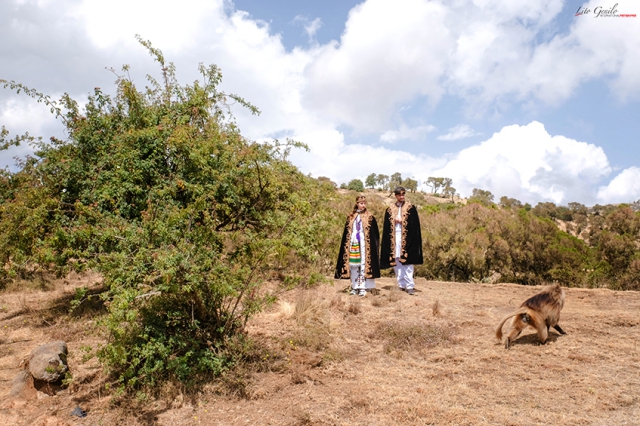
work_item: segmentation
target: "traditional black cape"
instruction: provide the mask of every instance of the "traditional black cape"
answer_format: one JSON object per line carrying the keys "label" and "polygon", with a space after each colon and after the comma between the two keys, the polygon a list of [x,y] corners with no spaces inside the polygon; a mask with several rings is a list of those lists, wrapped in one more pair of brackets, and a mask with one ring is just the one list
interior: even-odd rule
{"label": "traditional black cape", "polygon": [[[371,279],[380,278],[380,271],[378,255],[379,251],[379,231],[376,219],[368,211],[360,214],[363,227],[364,236],[366,243],[365,269],[364,274],[366,279]],[[336,267],[334,275],[335,279],[350,279],[349,252],[354,220],[357,214],[353,213],[348,216],[343,233]]]}
{"label": "traditional black cape", "polygon": [[[402,207],[402,239],[401,246],[400,263],[408,265],[413,264],[423,264],[422,243],[420,223],[416,206],[406,201]],[[397,216],[398,212],[398,208],[395,203],[386,210],[384,219],[380,263],[382,270],[396,265],[395,256],[395,231],[394,220]]]}

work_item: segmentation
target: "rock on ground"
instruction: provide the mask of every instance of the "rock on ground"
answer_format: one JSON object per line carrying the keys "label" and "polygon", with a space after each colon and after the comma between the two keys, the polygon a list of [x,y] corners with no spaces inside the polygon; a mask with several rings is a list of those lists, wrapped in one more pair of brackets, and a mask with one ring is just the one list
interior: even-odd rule
{"label": "rock on ground", "polygon": [[51,383],[57,382],[63,379],[68,370],[67,359],[68,351],[66,343],[62,341],[55,341],[50,343],[40,346],[32,350],[29,360],[28,368],[30,373],[34,379]]}

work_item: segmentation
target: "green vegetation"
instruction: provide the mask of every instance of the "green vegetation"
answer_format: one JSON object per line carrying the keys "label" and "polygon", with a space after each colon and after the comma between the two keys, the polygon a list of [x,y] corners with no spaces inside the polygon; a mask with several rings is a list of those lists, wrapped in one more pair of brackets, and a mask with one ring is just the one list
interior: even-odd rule
{"label": "green vegetation", "polygon": [[494,196],[490,191],[477,188],[474,188],[471,197],[469,197],[469,202],[477,202],[485,205],[489,205],[493,204]]}
{"label": "green vegetation", "polygon": [[[627,205],[613,206],[596,206],[590,210],[578,203],[570,203],[568,207],[558,207],[551,203],[540,203],[533,209],[517,200],[504,197],[500,199],[500,209],[492,203],[493,195],[488,191],[476,190],[468,205],[452,204],[425,205],[421,208],[423,241],[426,263],[416,268],[416,273],[432,279],[485,282],[512,282],[524,284],[539,284],[557,281],[567,286],[584,287],[608,287],[614,289],[640,289],[640,214]],[[567,228],[566,232],[559,228],[560,223]]]}
{"label": "green vegetation", "polygon": [[366,179],[365,180],[365,184],[367,188],[369,188],[374,189],[377,184],[377,176],[375,173],[371,173],[373,174],[368,175]]}
{"label": "green vegetation", "polygon": [[174,66],[146,41],[140,40],[163,70],[160,83],[149,76],[149,85],[141,91],[134,85],[126,65],[116,81],[116,93],[113,97],[96,88],[83,109],[66,94],[59,103],[11,81],[3,84],[48,104],[65,125],[68,139],[45,143],[27,135],[10,140],[4,128],[1,142],[7,147],[27,140],[36,146],[35,156],[26,159],[17,173],[3,172],[0,180],[0,282],[27,280],[48,272],[63,275],[72,270],[94,269],[103,274],[108,291],[103,296],[110,310],[103,323],[111,338],[98,355],[125,388],[175,379],[187,383],[222,373],[235,360],[233,350],[248,319],[274,299],[276,289],[265,289],[264,281],[277,276],[284,285],[302,285],[320,281],[327,273],[325,247],[333,246],[333,235],[326,234],[344,220],[318,207],[335,195],[332,187],[302,175],[287,159],[290,148],[303,146],[293,141],[256,144],[243,137],[230,117],[226,100],[231,99],[257,113],[257,109],[239,97],[217,91],[222,74],[216,66],[200,66],[202,81],[183,87],[176,82]]}
{"label": "green vegetation", "polygon": [[364,191],[364,185],[361,180],[357,179],[352,179],[347,185],[347,189],[358,192],[360,192]]}

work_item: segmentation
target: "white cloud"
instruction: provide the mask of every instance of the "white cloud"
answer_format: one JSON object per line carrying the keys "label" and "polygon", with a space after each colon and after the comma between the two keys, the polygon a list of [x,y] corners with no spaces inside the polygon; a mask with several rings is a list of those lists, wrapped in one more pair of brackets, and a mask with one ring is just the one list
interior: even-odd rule
{"label": "white cloud", "polygon": [[489,190],[498,197],[504,195],[531,202],[546,200],[562,203],[578,200],[585,202],[593,201],[595,197],[594,188],[611,170],[608,160],[601,147],[560,136],[550,136],[542,124],[535,121],[525,126],[514,125],[505,127],[486,141],[460,151],[442,168],[433,172],[437,175],[453,178],[455,187],[464,195],[470,195],[474,187]]}
{"label": "white cloud", "polygon": [[314,39],[316,32],[321,28],[322,24],[322,22],[320,18],[316,18],[310,22],[306,25],[305,26],[305,30],[307,33],[310,39]]}
{"label": "white cloud", "polygon": [[[508,95],[513,98],[507,103],[534,98],[549,104],[556,104],[570,97],[581,84],[594,78],[609,77],[613,88],[621,99],[634,99],[640,94],[640,75],[636,71],[640,65],[640,27],[634,19],[614,18],[603,18],[595,19],[591,16],[575,17],[567,33],[559,33],[548,39],[547,35],[553,31],[552,19],[562,10],[562,2],[546,1],[531,8],[529,4],[514,2],[519,6],[511,6],[509,11],[501,14],[493,14],[506,6],[503,2],[487,2],[478,9],[471,8],[475,12],[479,12],[477,18],[466,22],[466,26],[459,34],[448,85],[451,91],[484,104],[505,100]],[[635,10],[637,4],[629,1],[620,2],[619,10]],[[593,0],[586,5],[592,9],[601,4],[601,0]]]}
{"label": "white cloud", "polygon": [[640,199],[640,168],[636,167],[631,167],[624,170],[620,173],[607,185],[599,188],[597,196],[599,202],[604,204],[611,203],[616,203],[631,202]]}
{"label": "white cloud", "polygon": [[423,140],[426,138],[427,133],[434,131],[436,127],[432,125],[424,125],[413,127],[409,127],[405,124],[401,124],[398,130],[388,130],[380,136],[380,141],[384,142],[393,143],[404,140],[416,141]]}
{"label": "white cloud", "polygon": [[212,24],[210,19],[224,9],[224,0],[182,0],[178,2],[170,0],[112,0],[108,1],[98,0],[82,0],[77,7],[69,8],[67,13],[82,22],[88,35],[98,47],[103,49],[120,43],[131,46],[135,44],[134,34],[140,34],[143,38],[151,40],[157,45],[163,46],[166,51],[175,51],[188,47],[193,47],[204,26]]}
{"label": "white cloud", "polygon": [[[605,75],[621,99],[630,99],[640,93],[640,28],[634,20],[577,18],[566,33],[554,35],[554,21],[562,7],[561,1],[545,0],[534,7],[527,3],[486,0],[449,2],[413,0],[367,0],[351,10],[340,41],[285,51],[279,35],[272,34],[268,24],[253,19],[245,11],[226,12],[224,0],[186,0],[179,5],[143,0],[104,2],[96,0],[52,1],[41,3],[0,2],[0,76],[17,79],[51,93],[69,91],[77,99],[98,84],[104,89],[114,78],[103,67],[131,63],[135,82],[143,86],[146,72],[157,76],[157,67],[132,38],[137,32],[165,51],[167,59],[176,63],[181,81],[193,81],[197,62],[218,63],[224,72],[223,89],[241,95],[264,111],[256,118],[237,110],[238,121],[245,135],[260,141],[274,135],[286,135],[309,144],[312,153],[295,152],[292,157],[304,172],[328,176],[339,182],[373,173],[399,173],[422,180],[435,175],[452,177],[458,190],[468,195],[474,186],[527,201],[551,200],[558,202],[613,199],[624,196],[633,169],[602,186],[611,169],[602,148],[559,136],[550,136],[540,123],[506,127],[485,142],[440,159],[393,149],[349,143],[341,129],[344,124],[361,133],[379,134],[382,142],[424,139],[434,126],[392,127],[391,123],[403,122],[399,105],[411,105],[418,97],[434,109],[445,93],[462,96],[471,106],[534,101],[554,103],[570,97],[582,82]],[[22,130],[22,125],[45,131],[47,118],[16,104],[7,109],[14,97],[0,91],[0,120]],[[444,141],[464,137],[474,130],[460,124],[439,138]],[[315,35],[321,22],[315,19],[304,26],[310,38]]]}
{"label": "white cloud", "polygon": [[469,125],[461,124],[449,129],[449,133],[437,137],[438,140],[443,140],[450,141],[457,140],[474,136],[477,134]]}
{"label": "white cloud", "polygon": [[[556,34],[557,18],[563,8],[563,3],[555,0],[546,0],[533,5],[521,2],[485,1],[466,1],[452,2],[409,0],[390,2],[382,0],[367,0],[351,10],[341,40],[321,47],[319,53],[306,70],[308,85],[304,95],[305,106],[321,113],[335,122],[348,125],[361,132],[379,132],[384,130],[400,104],[423,96],[435,105],[445,92],[465,98],[469,115],[484,115],[491,105],[500,111],[516,103],[535,100],[544,104],[557,104],[569,98],[584,82],[597,78],[607,77],[620,99],[633,99],[640,95],[640,38],[640,27],[634,19],[576,17],[567,32]],[[620,9],[636,7],[631,1],[620,4]]]}
{"label": "white cloud", "polygon": [[419,0],[406,0],[398,2],[391,2],[384,0],[367,0],[351,10],[340,43],[333,42],[319,48],[317,56],[305,71],[307,87],[304,93],[304,106],[337,123],[346,124],[361,132],[381,132],[389,127],[390,119],[399,103],[424,95],[436,103],[445,91],[438,82],[443,74],[450,50],[454,48],[445,20],[447,9],[438,2],[427,2]]}

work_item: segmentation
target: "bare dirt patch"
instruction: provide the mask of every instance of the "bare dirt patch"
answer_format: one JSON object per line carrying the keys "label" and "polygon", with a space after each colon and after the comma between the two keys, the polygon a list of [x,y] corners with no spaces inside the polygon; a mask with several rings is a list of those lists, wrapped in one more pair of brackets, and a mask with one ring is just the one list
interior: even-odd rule
{"label": "bare dirt patch", "polygon": [[[74,374],[74,383],[67,394],[24,401],[2,400],[0,419],[5,425],[58,424],[220,425],[243,424],[302,425],[416,424],[437,425],[635,425],[640,417],[640,293],[592,289],[567,289],[567,300],[559,323],[568,334],[561,336],[551,329],[548,344],[539,346],[534,330],[525,330],[508,351],[493,337],[497,322],[540,288],[506,284],[469,284],[418,280],[416,297],[396,290],[392,278],[378,279],[379,295],[359,299],[341,292],[345,282],[286,293],[278,303],[250,321],[248,333],[266,349],[262,367],[226,378],[242,392],[220,392],[218,383],[193,396],[174,388],[173,397],[136,405],[135,411],[122,405],[113,406],[104,390],[104,376],[95,360],[84,356],[101,341],[89,313],[76,319],[48,314],[54,301],[65,297],[64,285],[50,292],[0,293],[0,397],[7,394],[21,359],[38,344],[64,336],[70,345],[69,365]],[[78,404],[88,411],[87,419],[71,418],[71,410]]]}

